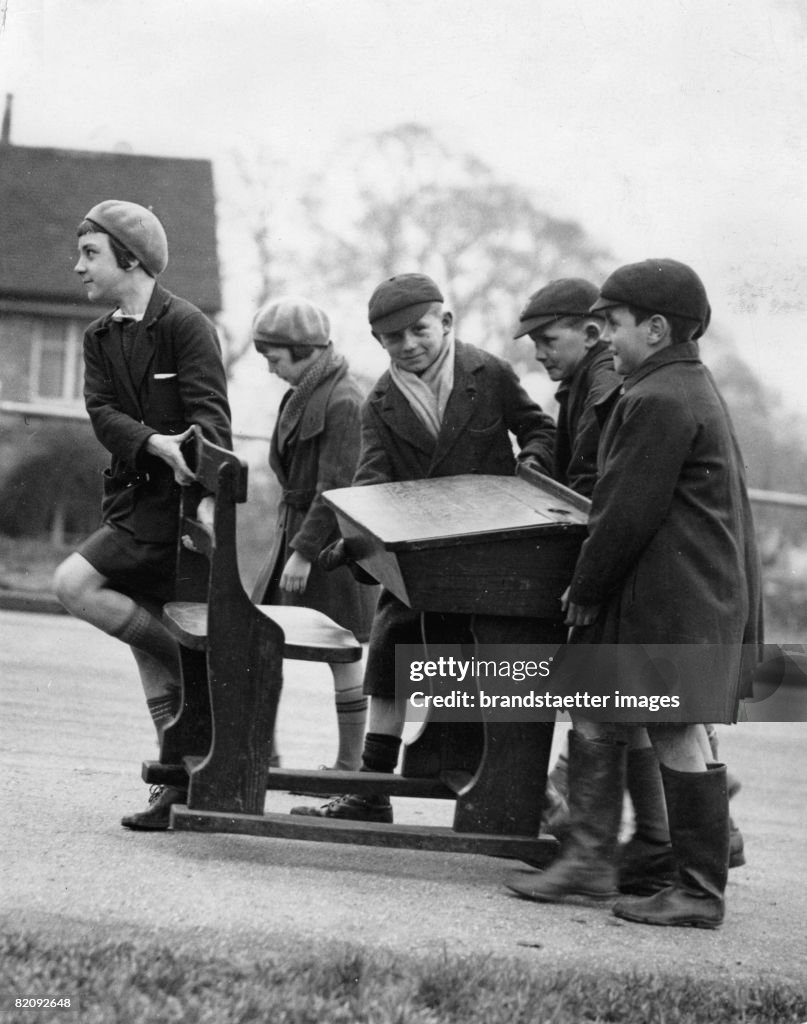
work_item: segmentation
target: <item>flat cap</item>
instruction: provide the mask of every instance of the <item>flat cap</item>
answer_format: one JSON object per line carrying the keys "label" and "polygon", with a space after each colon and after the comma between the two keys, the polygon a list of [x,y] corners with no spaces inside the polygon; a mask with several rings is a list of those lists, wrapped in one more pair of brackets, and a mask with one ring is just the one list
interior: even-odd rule
{"label": "flat cap", "polygon": [[676,316],[695,321],[699,326],[694,338],[700,337],[707,329],[711,316],[711,310],[704,285],[698,275],[687,265],[669,258],[649,259],[620,267],[609,276],[601,288],[599,297],[592,307],[592,312],[619,305],[631,305],[652,313]]}
{"label": "flat cap", "polygon": [[255,342],[261,341],[277,344],[304,344],[320,347],[328,346],[330,339],[330,321],[324,311],[306,299],[298,296],[284,296],[265,302],[255,315],[253,322],[253,338]]}
{"label": "flat cap", "polygon": [[86,218],[105,230],[133,254],[147,271],[155,277],[164,271],[168,262],[168,247],[166,233],[161,223],[151,210],[132,202],[111,199],[101,202],[95,206],[86,214]]}
{"label": "flat cap", "polygon": [[520,315],[514,339],[519,338],[549,323],[567,316],[586,316],[600,293],[596,286],[582,278],[565,278],[552,281],[531,295]]}
{"label": "flat cap", "polygon": [[368,310],[368,318],[373,332],[378,334],[393,333],[404,329],[414,323],[426,312],[432,303],[444,301],[443,296],[434,281],[426,275],[415,273],[408,273],[394,276],[384,281],[376,287],[369,301]]}

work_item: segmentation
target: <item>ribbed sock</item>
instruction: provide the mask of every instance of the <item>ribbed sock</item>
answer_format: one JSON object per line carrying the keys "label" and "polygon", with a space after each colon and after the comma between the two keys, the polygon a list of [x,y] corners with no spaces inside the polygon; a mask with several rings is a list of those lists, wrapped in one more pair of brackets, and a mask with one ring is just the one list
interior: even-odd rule
{"label": "ribbed sock", "polygon": [[165,726],[171,722],[177,713],[179,705],[179,692],[171,691],[162,696],[147,699],[146,703],[151,717],[159,736],[161,736]]}
{"label": "ribbed sock", "polygon": [[397,764],[401,741],[399,737],[387,734],[375,733],[368,733],[365,737],[361,771],[393,773]]}
{"label": "ribbed sock", "polygon": [[176,641],[160,622],[143,607],[135,605],[132,615],[118,630],[111,631],[111,635],[131,646],[144,651],[171,671],[178,677],[179,667],[178,647]]}
{"label": "ribbed sock", "polygon": [[361,683],[355,687],[336,693],[335,698],[339,744],[335,768],[342,770],[356,770],[361,762],[362,746],[367,717],[368,699],[363,693]]}

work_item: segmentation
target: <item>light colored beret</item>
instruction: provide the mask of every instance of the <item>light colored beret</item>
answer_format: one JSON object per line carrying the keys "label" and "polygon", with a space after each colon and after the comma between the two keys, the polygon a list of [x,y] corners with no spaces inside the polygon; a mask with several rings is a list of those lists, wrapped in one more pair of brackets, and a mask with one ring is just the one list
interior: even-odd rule
{"label": "light colored beret", "polygon": [[168,262],[168,247],[166,233],[159,219],[148,209],[135,203],[113,199],[104,201],[96,205],[87,213],[86,218],[105,230],[133,254],[148,272],[156,277],[164,271]]}
{"label": "light colored beret", "polygon": [[306,344],[319,347],[328,346],[330,339],[330,321],[325,312],[304,298],[295,296],[285,296],[265,302],[257,312],[253,321],[253,338],[255,342],[261,341],[268,343],[280,344],[284,341],[291,344]]}

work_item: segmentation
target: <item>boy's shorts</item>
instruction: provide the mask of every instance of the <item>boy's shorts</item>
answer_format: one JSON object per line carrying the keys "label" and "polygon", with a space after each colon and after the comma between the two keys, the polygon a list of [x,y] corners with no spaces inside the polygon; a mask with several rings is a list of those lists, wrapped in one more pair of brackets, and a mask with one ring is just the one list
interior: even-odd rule
{"label": "boy's shorts", "polygon": [[151,601],[161,605],[173,598],[175,577],[176,545],[172,543],[157,543],[138,540],[127,531],[109,524],[105,524],[84,541],[77,549],[77,553],[83,556],[93,568],[108,580],[111,587],[133,598]]}
{"label": "boy's shorts", "polygon": [[[470,629],[471,616],[463,614],[424,613],[413,611],[386,589],[382,589],[371,631],[364,679],[363,692],[368,696],[396,699],[395,674],[395,645],[452,644],[473,643],[473,638]],[[424,656],[428,653],[425,647]]]}

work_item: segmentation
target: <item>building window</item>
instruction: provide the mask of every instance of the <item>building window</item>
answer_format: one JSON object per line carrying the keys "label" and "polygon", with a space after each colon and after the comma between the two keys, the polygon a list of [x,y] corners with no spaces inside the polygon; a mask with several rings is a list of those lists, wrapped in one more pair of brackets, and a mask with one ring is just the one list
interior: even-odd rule
{"label": "building window", "polygon": [[77,322],[52,318],[43,318],[32,321],[32,335],[30,373],[30,395],[32,401],[60,402],[73,404],[81,401],[83,390],[83,371],[81,353],[82,331]]}

